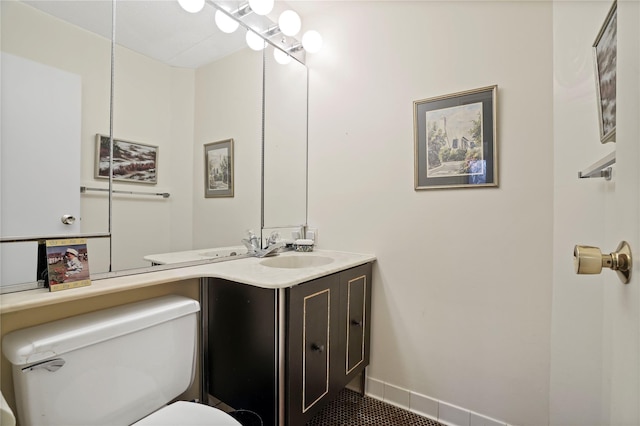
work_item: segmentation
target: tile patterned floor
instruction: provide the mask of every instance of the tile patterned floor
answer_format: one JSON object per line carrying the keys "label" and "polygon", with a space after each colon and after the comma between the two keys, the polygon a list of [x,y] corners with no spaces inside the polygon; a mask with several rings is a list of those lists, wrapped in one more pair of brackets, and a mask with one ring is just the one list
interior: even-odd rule
{"label": "tile patterned floor", "polygon": [[381,426],[444,426],[436,421],[415,414],[408,411],[369,397],[363,397],[358,393],[345,388],[334,401],[329,404],[310,421],[306,426],[366,426],[370,425]]}

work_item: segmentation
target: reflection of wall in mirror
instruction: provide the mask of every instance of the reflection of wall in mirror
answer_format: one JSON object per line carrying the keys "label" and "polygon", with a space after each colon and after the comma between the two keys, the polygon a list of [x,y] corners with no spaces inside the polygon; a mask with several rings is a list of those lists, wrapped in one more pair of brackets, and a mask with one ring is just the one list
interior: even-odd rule
{"label": "reflection of wall in mirror", "polygon": [[[2,52],[21,57],[62,72],[71,73],[81,80],[81,111],[74,113],[80,121],[79,134],[72,149],[80,156],[74,168],[76,180],[84,181],[93,177],[93,140],[97,129],[108,133],[109,118],[110,42],[105,39],[51,17],[21,2],[13,1],[0,1],[1,13]],[[107,197],[80,197],[80,210],[81,220],[75,223],[83,233],[107,233],[108,206]],[[97,272],[108,270],[108,240],[104,240],[89,240],[88,245],[98,244],[91,252],[105,254],[92,257],[91,270]],[[15,223],[19,226],[27,226],[25,234],[34,235],[41,232],[33,226],[36,222],[23,216]],[[43,151],[45,142],[52,144],[49,138],[31,140],[36,144],[33,149],[44,157]],[[36,264],[36,251],[28,248],[29,263]],[[3,102],[3,112],[12,111],[11,104]],[[32,116],[30,127],[36,127],[37,120]],[[74,194],[79,195],[78,182],[75,182]],[[70,169],[71,160],[66,160],[66,169]],[[3,96],[6,88],[4,82],[2,86]],[[63,120],[58,115],[59,125]],[[3,244],[5,248],[14,244]],[[109,23],[111,17],[104,17]],[[60,217],[64,212],[56,218],[60,223]],[[3,73],[5,65],[3,60]]]}
{"label": "reflection of wall in mirror", "polygon": [[[114,137],[130,140],[147,141],[161,149],[158,182],[154,190],[172,193],[169,199],[120,195],[114,197],[112,233],[113,271],[149,265],[142,257],[150,253],[176,251],[207,247],[236,245],[246,229],[260,227],[260,184],[262,73],[262,53],[245,49],[196,70],[172,67],[117,45],[115,54]],[[22,2],[2,2],[2,49],[81,75],[82,81],[82,107],[80,185],[106,187],[106,182],[94,180],[95,133],[109,134],[110,41],[43,13]],[[232,138],[237,141],[235,165],[238,194],[221,205],[202,205],[202,144],[209,141]],[[102,192],[81,195],[81,233],[102,233],[108,230],[108,197]],[[90,241],[92,273],[108,271],[110,246],[107,239]],[[116,182],[114,189],[135,190],[132,183]],[[110,23],[111,16],[104,16]]]}
{"label": "reflection of wall in mirror", "polygon": [[[195,74],[195,110],[194,131],[195,157],[194,180],[196,189],[193,201],[193,248],[222,247],[238,245],[248,229],[260,229],[261,201],[261,165],[262,53],[244,49],[198,69]],[[234,197],[208,198],[203,197],[205,187],[205,163],[203,145],[233,138],[233,177]],[[216,184],[222,184],[219,179]]]}
{"label": "reflection of wall in mirror", "polygon": [[[2,237],[25,236],[62,235],[76,234],[80,232],[79,222],[68,225],[63,224],[60,218],[65,214],[80,217],[79,171],[80,166],[81,92],[82,81],[80,76],[17,56],[3,52],[1,57],[2,69],[1,77],[2,131],[1,143],[2,223],[0,230]],[[5,285],[32,282],[36,280],[36,258],[37,252],[32,244],[3,244],[0,264],[12,266],[2,268],[1,283]]]}
{"label": "reflection of wall in mirror", "polygon": [[264,179],[264,223],[266,227],[277,227],[306,224],[307,158],[307,67],[295,60],[286,65],[277,64],[272,54],[266,54],[265,59],[265,120],[264,141],[265,147],[264,160],[265,164]]}

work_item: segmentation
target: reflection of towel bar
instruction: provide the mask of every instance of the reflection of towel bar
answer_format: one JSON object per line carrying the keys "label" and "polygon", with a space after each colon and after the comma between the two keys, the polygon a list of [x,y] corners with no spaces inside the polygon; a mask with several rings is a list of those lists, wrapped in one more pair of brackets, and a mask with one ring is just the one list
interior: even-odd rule
{"label": "reflection of towel bar", "polygon": [[615,164],[616,160],[614,151],[603,158],[587,168],[585,170],[578,172],[578,178],[599,178],[603,177],[607,180],[611,180],[611,174],[612,170],[611,165]]}
{"label": "reflection of towel bar", "polygon": [[112,234],[108,233],[97,233],[93,234],[74,234],[58,235],[36,236],[27,237],[29,236],[0,237],[0,243],[13,243],[32,242],[36,241],[40,243],[44,243],[44,241],[54,239],[84,238],[86,239],[101,238],[110,238]]}
{"label": "reflection of towel bar", "polygon": [[[164,198],[169,198],[171,194],[166,192],[164,193],[152,193],[132,191],[112,190],[113,193],[121,194],[140,195],[157,196],[161,196]],[[96,191],[109,192],[109,189],[105,188],[94,188],[82,186],[80,188],[80,193],[84,193],[87,191]]]}

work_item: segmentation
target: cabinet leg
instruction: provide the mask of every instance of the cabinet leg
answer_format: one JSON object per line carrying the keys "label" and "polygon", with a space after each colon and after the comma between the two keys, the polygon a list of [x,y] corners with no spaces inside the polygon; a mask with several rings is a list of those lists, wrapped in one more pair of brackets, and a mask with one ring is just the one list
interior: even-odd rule
{"label": "cabinet leg", "polygon": [[360,377],[360,393],[363,398],[365,396],[366,376],[366,366],[362,371]]}

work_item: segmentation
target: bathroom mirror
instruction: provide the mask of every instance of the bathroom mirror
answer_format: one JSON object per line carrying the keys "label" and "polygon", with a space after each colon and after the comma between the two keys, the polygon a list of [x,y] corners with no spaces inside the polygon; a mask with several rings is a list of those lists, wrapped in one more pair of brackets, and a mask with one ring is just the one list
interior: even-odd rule
{"label": "bathroom mirror", "polygon": [[273,47],[269,46],[265,51],[264,60],[264,114],[265,118],[264,133],[264,189],[263,228],[276,228],[293,227],[306,224],[307,200],[307,102],[308,77],[306,66],[292,58],[288,64],[280,64],[274,59]]}
{"label": "bathroom mirror", "polygon": [[[196,15],[184,11],[176,1],[148,1],[144,2],[118,2],[116,29],[114,115],[113,138],[157,147],[156,184],[117,181],[116,189],[156,193],[170,193],[170,197],[113,195],[113,237],[112,266],[117,271],[185,260],[206,260],[205,254],[216,248],[240,246],[247,229],[260,230],[262,79],[262,54],[247,48],[242,33],[223,34],[214,25],[214,8],[208,5]],[[221,183],[233,187],[232,196],[205,198],[205,145],[232,139],[232,172],[229,181]],[[234,48],[212,55],[220,43]],[[198,250],[188,258],[184,253],[172,258],[171,253]]]}
{"label": "bathroom mirror", "polygon": [[[93,25],[106,35],[99,36],[63,22],[34,7],[32,3],[45,6],[52,2],[25,2],[10,0],[1,2],[1,76],[2,80],[1,193],[2,210],[0,231],[3,239],[17,237],[28,241],[0,244],[1,283],[3,287],[34,288],[37,277],[37,242],[29,238],[56,235],[108,235],[108,201],[106,197],[95,198],[81,196],[80,187],[92,173],[93,131],[109,132],[111,2],[59,2],[67,12],[86,15]],[[91,238],[87,242],[90,252],[108,249],[108,238]],[[91,271],[96,272],[108,271],[109,259],[97,257],[91,260]],[[65,215],[75,219],[62,222]]]}
{"label": "bathroom mirror", "polygon": [[[298,63],[305,82],[288,88],[266,82],[278,75],[278,64],[265,65],[265,85],[274,89],[265,91],[265,180],[263,189],[262,173],[263,53],[245,48],[244,33],[221,34],[213,24],[213,10],[208,4],[200,14],[187,14],[173,1],[118,1],[116,11],[116,45],[114,56],[113,138],[140,148],[150,147],[156,154],[155,183],[132,179],[114,181],[111,210],[109,209],[108,180],[95,175],[99,161],[96,134],[109,135],[109,120],[111,1],[2,1],[2,51],[23,55],[35,46],[48,44],[37,40],[36,35],[55,43],[57,49],[42,49],[32,60],[42,63],[52,62],[57,68],[74,70],[81,75],[82,108],[79,185],[86,189],[80,197],[80,227],[82,233],[106,233],[111,215],[113,238],[92,240],[88,244],[91,273],[116,272],[149,267],[154,254],[194,251],[212,254],[211,248],[238,246],[249,228],[259,233],[262,223],[262,191],[265,206],[292,207],[280,210],[287,215],[278,219],[276,210],[265,217],[272,226],[300,225],[306,221],[306,153],[306,126],[306,68]],[[233,197],[205,198],[205,144],[231,139],[233,143]],[[278,125],[271,125],[269,120],[275,120],[298,129],[290,133],[301,134],[299,128],[304,122],[304,138],[289,138],[304,148],[270,143]],[[304,177],[304,194],[298,188],[286,188],[287,180],[272,180],[270,170],[281,170],[303,167],[292,174]],[[296,112],[286,119],[269,115],[271,108]],[[72,42],[68,50],[61,52],[67,32]],[[303,96],[288,97],[285,93],[302,88]],[[82,55],[79,46],[92,49],[91,56]],[[102,27],[101,34],[95,35],[88,27]],[[25,22],[10,26],[17,14]],[[66,15],[57,13],[59,5],[66,5]],[[175,256],[176,267],[181,260],[195,260]],[[217,257],[201,256],[197,260],[205,261]],[[215,52],[216,57],[207,57],[203,52]],[[1,251],[10,244],[2,244]]]}

